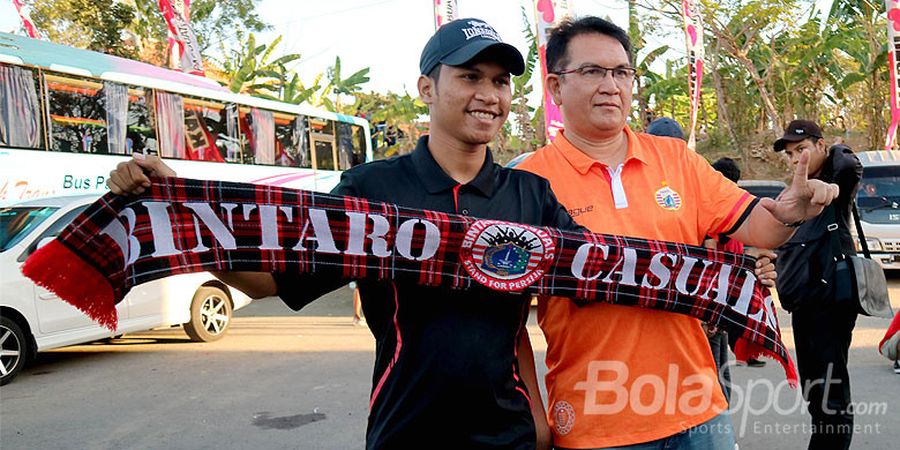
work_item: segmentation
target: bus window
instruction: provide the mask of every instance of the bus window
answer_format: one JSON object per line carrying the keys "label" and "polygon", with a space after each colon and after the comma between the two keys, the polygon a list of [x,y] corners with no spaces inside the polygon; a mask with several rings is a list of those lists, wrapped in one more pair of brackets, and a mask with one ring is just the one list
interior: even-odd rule
{"label": "bus window", "polygon": [[[128,108],[129,100],[128,89],[126,86],[116,83],[104,81],[102,90],[103,98],[101,99],[105,112],[105,118],[107,126],[107,151],[111,154],[130,154],[128,151],[127,135]],[[103,150],[101,145],[98,149],[99,151]]]}
{"label": "bus window", "polygon": [[152,125],[150,112],[147,95],[144,89],[139,88],[129,87],[128,92],[128,105],[126,139],[127,154],[135,152],[150,154],[158,154],[158,147],[155,132]]}
{"label": "bus window", "polygon": [[354,157],[353,152],[352,131],[349,124],[338,121],[337,126],[338,164],[340,169],[344,170],[348,169],[354,165],[353,162]]}
{"label": "bus window", "polygon": [[309,118],[310,135],[311,147],[314,153],[314,159],[316,170],[336,170],[337,151],[336,146],[334,121],[325,119],[319,119]]}
{"label": "bus window", "polygon": [[308,124],[305,116],[297,116],[281,113],[274,113],[275,122],[276,146],[276,153],[275,164],[281,166],[302,167],[307,168],[311,167],[309,143],[308,140]]}
{"label": "bus window", "polygon": [[187,159],[194,160],[224,162],[240,162],[240,147],[237,132],[235,110],[235,105],[222,103],[194,98],[184,97],[184,108],[185,130],[187,146],[186,151]]}
{"label": "bus window", "polygon": [[4,99],[0,104],[0,145],[24,148],[43,148],[41,109],[38,94],[37,79],[34,73],[28,69],[0,64],[0,99]]}
{"label": "bus window", "polygon": [[186,139],[185,134],[183,101],[181,96],[157,90],[153,92],[154,115],[153,119],[159,138],[159,155],[167,158],[186,159]]}
{"label": "bus window", "polygon": [[365,162],[366,156],[365,134],[363,128],[358,125],[341,122],[337,124],[338,128],[338,142],[339,166],[341,170],[345,170],[362,163]]}
{"label": "bus window", "polygon": [[108,151],[107,142],[107,126],[102,89],[103,85],[93,81],[47,74],[45,78],[48,92],[48,106],[50,121],[50,146],[52,150],[79,153],[104,153]]}
{"label": "bus window", "polygon": [[243,151],[242,162],[247,164],[275,165],[275,123],[272,111],[263,110],[253,107],[240,107],[240,117],[241,139]]}

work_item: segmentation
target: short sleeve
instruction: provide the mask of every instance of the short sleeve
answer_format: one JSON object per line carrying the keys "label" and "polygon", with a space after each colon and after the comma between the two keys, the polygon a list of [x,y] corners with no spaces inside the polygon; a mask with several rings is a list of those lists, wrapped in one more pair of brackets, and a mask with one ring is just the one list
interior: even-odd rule
{"label": "short sleeve", "polygon": [[745,220],[758,201],[758,199],[744,190],[717,171],[700,155],[694,152],[688,151],[686,156],[690,159],[690,166],[696,175],[697,188],[695,192],[699,193],[698,224],[698,234],[703,235],[714,236],[722,234],[728,235],[736,231]]}
{"label": "short sleeve", "polygon": [[849,204],[851,199],[855,198],[859,183],[862,177],[863,169],[862,165],[857,157],[850,148],[842,145],[835,145],[832,151],[840,153],[833,158],[834,162],[834,181],[839,187],[840,191],[838,203],[843,204]]}
{"label": "short sleeve", "polygon": [[587,231],[587,229],[576,223],[563,205],[558,200],[547,182],[544,198],[543,207],[543,225],[562,230],[569,231]]}

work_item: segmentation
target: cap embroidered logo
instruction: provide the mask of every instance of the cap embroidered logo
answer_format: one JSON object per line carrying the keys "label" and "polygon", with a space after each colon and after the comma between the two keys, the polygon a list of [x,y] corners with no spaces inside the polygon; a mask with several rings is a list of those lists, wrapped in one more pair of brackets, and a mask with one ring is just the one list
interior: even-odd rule
{"label": "cap embroidered logo", "polygon": [[489,25],[487,23],[475,21],[469,21],[468,23],[472,28],[462,28],[461,30],[467,40],[477,37],[482,37],[494,40],[500,42],[502,42],[498,33]]}

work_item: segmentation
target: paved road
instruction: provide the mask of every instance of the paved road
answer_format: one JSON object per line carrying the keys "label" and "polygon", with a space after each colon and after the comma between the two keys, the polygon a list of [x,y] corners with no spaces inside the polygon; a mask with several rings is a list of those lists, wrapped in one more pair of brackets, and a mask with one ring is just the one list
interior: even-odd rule
{"label": "paved road", "polygon": [[[315,303],[298,315],[274,300],[261,300],[238,312],[229,336],[217,343],[191,344],[181,329],[156,331],[44,353],[12,383],[0,389],[0,446],[4,449],[103,449],[206,448],[267,449],[271,448],[346,449],[363,447],[374,344],[367,328],[350,325],[350,290],[343,289]],[[805,448],[807,418],[795,392],[785,387],[780,367],[771,362],[765,368],[735,368],[736,411],[733,417],[741,449],[778,449]],[[857,325],[850,357],[855,400],[860,402],[854,448],[894,449],[900,441],[900,376],[894,375],[887,361],[876,354],[875,347],[888,323],[882,319],[861,318]],[[529,328],[539,360],[544,357],[545,343],[533,320]],[[890,279],[894,309],[900,308],[900,274]],[[789,316],[781,316],[786,345],[792,346]]]}

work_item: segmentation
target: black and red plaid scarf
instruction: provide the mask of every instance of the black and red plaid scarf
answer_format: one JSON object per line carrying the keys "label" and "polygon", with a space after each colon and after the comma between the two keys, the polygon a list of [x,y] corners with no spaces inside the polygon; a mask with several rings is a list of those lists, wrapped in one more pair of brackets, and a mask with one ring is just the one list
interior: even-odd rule
{"label": "black and red plaid scarf", "polygon": [[735,350],[738,361],[763,355],[779,360],[792,384],[796,382],[796,370],[781,340],[774,304],[768,290],[754,277],[754,258],[681,244],[610,235],[566,231],[401,207],[357,198],[249,184],[168,178],[156,180],[144,195],[127,197],[108,194],[84,210],[56,239],[36,252],[23,264],[23,273],[112,330],[118,325],[115,306],[133,286],[175,274],[203,271],[244,271],[310,273],[335,278],[384,280],[465,290],[480,284],[492,289],[572,298],[576,302],[605,302],[687,314],[739,336]]}

